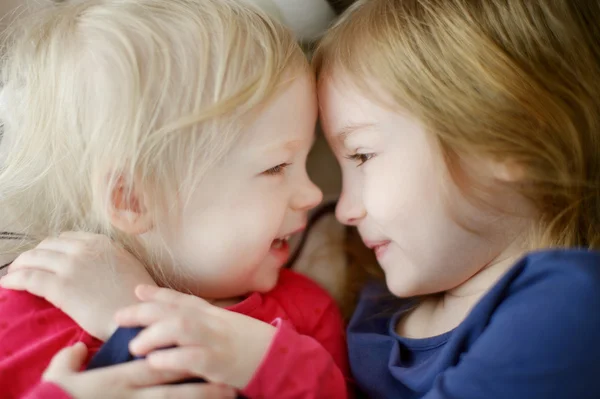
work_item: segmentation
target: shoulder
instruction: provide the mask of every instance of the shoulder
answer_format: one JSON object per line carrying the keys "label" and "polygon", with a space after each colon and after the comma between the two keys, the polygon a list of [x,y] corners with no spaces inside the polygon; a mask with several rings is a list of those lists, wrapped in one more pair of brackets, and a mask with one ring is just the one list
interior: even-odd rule
{"label": "shoulder", "polygon": [[505,288],[501,282],[496,289],[506,289],[507,299],[514,296],[522,300],[537,302],[542,302],[548,305],[553,304],[561,308],[560,304],[569,303],[570,310],[574,310],[576,305],[579,312],[587,308],[595,308],[600,302],[600,252],[577,250],[554,250],[533,253],[522,259],[508,274],[503,280]]}
{"label": "shoulder", "polygon": [[453,333],[445,348],[455,365],[441,374],[428,398],[451,396],[465,398],[501,398],[512,397],[545,398],[551,397],[591,399],[600,397],[600,387],[597,383],[597,372],[600,368],[600,278],[600,253],[562,250],[539,252],[528,255],[519,262],[482,298],[469,315]]}
{"label": "shoulder", "polygon": [[320,322],[329,322],[332,315],[336,319],[340,317],[337,305],[333,298],[321,287],[317,283],[305,276],[293,271],[285,269],[281,271],[279,280],[277,285],[267,296],[277,301],[285,310],[296,326],[304,326],[303,330],[311,330]]}
{"label": "shoulder", "polygon": [[595,311],[600,304],[600,252],[571,250],[554,250],[529,254],[520,261],[497,283],[475,308],[471,315],[500,319],[506,316],[506,323],[520,321],[530,326],[535,322],[553,324],[553,330],[568,329],[573,325],[566,322],[593,324],[600,335],[600,312]]}
{"label": "shoulder", "polygon": [[592,366],[597,369],[600,365],[600,286],[600,253],[585,251],[569,251],[563,250],[533,253],[521,260],[480,302],[465,321],[472,333],[481,327],[480,345],[476,345],[499,362],[503,359],[513,364],[528,365],[536,369],[547,368],[551,363],[561,368],[570,367],[582,376],[586,374],[582,367]]}
{"label": "shoulder", "polygon": [[[102,344],[83,331],[75,322],[59,309],[43,299],[25,292],[0,289],[0,371],[0,386],[9,387],[7,394],[11,397],[20,397],[32,387],[38,384],[45,368],[55,354],[61,349],[80,341],[87,345],[91,355]],[[27,373],[22,372],[26,369]]]}
{"label": "shoulder", "polygon": [[10,290],[0,288],[0,320],[4,321],[0,327],[0,347],[25,348],[29,345],[39,345],[43,341],[47,345],[51,346],[51,342],[60,342],[66,344],[74,343],[81,340],[91,345],[96,341],[82,329],[66,314],[45,300],[26,292]]}
{"label": "shoulder", "polygon": [[552,250],[534,252],[523,258],[520,263],[523,265],[521,275],[525,277],[530,276],[543,276],[552,278],[559,276],[568,278],[571,281],[577,281],[586,285],[590,283],[597,283],[600,279],[600,252],[587,250]]}
{"label": "shoulder", "polygon": [[38,311],[55,309],[53,305],[41,298],[24,291],[18,291],[0,288],[0,314],[2,318],[9,317],[11,318],[29,315]]}

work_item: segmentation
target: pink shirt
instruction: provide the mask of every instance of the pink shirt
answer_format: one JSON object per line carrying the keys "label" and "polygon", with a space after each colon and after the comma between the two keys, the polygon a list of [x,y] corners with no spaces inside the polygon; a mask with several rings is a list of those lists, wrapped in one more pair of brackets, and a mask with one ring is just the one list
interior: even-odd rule
{"label": "pink shirt", "polygon": [[[323,289],[306,277],[289,270],[282,270],[277,287],[269,293],[263,294],[255,293],[228,309],[276,325],[278,331],[267,354],[252,380],[241,393],[250,398],[344,398],[348,396],[347,383],[348,367],[343,322],[335,302]],[[41,376],[51,359],[60,349],[81,341],[88,346],[91,358],[102,344],[84,331],[69,317],[46,301],[27,293],[0,289],[0,399],[17,398],[53,398],[68,399],[69,395],[53,384],[40,383]]]}

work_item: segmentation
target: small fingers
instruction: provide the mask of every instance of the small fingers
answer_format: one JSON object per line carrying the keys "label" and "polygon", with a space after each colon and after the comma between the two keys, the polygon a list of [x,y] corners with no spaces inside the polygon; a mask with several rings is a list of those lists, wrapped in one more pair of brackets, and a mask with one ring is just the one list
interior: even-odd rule
{"label": "small fingers", "polygon": [[0,280],[0,286],[7,289],[26,291],[36,296],[42,297],[50,302],[55,306],[59,307],[60,298],[59,297],[61,281],[55,273],[49,271],[31,268],[23,268],[9,273]]}
{"label": "small fingers", "polygon": [[201,377],[206,375],[208,353],[205,348],[197,346],[186,346],[169,349],[156,351],[149,354],[146,359],[151,367],[160,370],[178,372],[184,372]]}
{"label": "small fingers", "polygon": [[62,253],[66,254],[74,251],[74,249],[79,247],[83,245],[83,241],[78,239],[64,237],[60,236],[61,237],[48,237],[38,244],[37,249],[44,249]]}
{"label": "small fingers", "polygon": [[37,248],[54,250],[76,258],[87,258],[102,256],[111,250],[111,246],[115,243],[106,236],[102,235],[80,232],[66,232],[57,237],[50,237],[41,242]]}
{"label": "small fingers", "polygon": [[138,298],[143,301],[155,301],[167,304],[171,304],[183,306],[203,306],[208,304],[207,302],[195,296],[182,293],[171,289],[158,287],[149,285],[140,285],[136,288],[135,292]]}
{"label": "small fingers", "polygon": [[102,379],[106,381],[119,381],[122,385],[135,388],[141,388],[181,381],[190,378],[190,374],[186,373],[159,370],[152,367],[146,360],[138,360],[127,363],[89,371],[91,373],[95,373],[102,374]]}
{"label": "small fingers", "polygon": [[179,307],[172,305],[153,302],[143,302],[125,308],[118,311],[115,316],[115,320],[120,326],[127,327],[133,327],[148,326],[166,318],[172,317]]}
{"label": "small fingers", "polygon": [[67,262],[65,254],[59,251],[51,249],[36,247],[34,249],[24,252],[15,259],[9,267],[8,271],[11,272],[25,268],[34,268],[56,272],[60,271],[62,266]]}
{"label": "small fingers", "polygon": [[162,349],[174,346],[195,345],[199,345],[204,341],[206,341],[209,334],[205,326],[201,321],[192,319],[192,320],[179,317],[172,317],[163,320],[151,325],[140,332],[137,337],[130,342],[129,348],[132,354],[139,355],[145,355],[153,350]]}
{"label": "small fingers", "polygon": [[84,363],[88,352],[87,348],[84,343],[79,342],[72,346],[64,348],[61,350],[53,357],[42,378],[44,380],[52,379],[57,374],[74,373],[80,370]]}

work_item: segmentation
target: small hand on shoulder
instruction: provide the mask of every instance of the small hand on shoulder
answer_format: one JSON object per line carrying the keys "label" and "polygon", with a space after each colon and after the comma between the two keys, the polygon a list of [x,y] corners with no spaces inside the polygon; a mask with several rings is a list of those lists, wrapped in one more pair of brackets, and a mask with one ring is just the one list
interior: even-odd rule
{"label": "small hand on shoulder", "polygon": [[154,282],[142,264],[131,254],[104,235],[79,232],[65,232],[59,236],[46,239],[34,248],[21,254],[9,267],[8,274],[0,279],[0,286],[8,289],[25,291],[45,299],[74,319],[89,334],[101,340],[107,340],[117,327],[114,321],[114,313],[119,309],[137,302],[134,290],[137,285],[142,284],[154,285]]}

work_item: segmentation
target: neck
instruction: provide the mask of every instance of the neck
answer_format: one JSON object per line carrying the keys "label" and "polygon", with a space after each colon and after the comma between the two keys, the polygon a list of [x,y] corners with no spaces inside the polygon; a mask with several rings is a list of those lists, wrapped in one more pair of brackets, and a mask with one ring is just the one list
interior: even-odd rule
{"label": "neck", "polygon": [[237,304],[238,303],[243,301],[246,297],[235,297],[237,298],[217,299],[207,299],[208,302],[215,306],[223,308],[227,308]]}
{"label": "neck", "polygon": [[446,291],[443,296],[447,300],[473,300],[476,302],[497,283],[500,278],[515,264],[518,259],[524,255],[526,251],[523,247],[520,240],[516,239],[499,254],[469,279],[456,287]]}
{"label": "neck", "polygon": [[401,319],[396,327],[398,333],[403,336],[413,338],[422,338],[434,336],[447,332],[457,327],[467,316],[472,309],[478,302],[499,280],[526,251],[520,246],[515,244],[509,247],[464,283],[452,289],[437,295],[427,297],[412,311],[405,317]]}
{"label": "neck", "polygon": [[526,251],[516,244],[510,246],[484,267],[464,283],[456,287],[441,294],[435,301],[435,305],[436,313],[443,314],[442,320],[446,320],[448,323],[446,330],[449,330],[459,325],[479,301],[502,277],[517,261]]}

